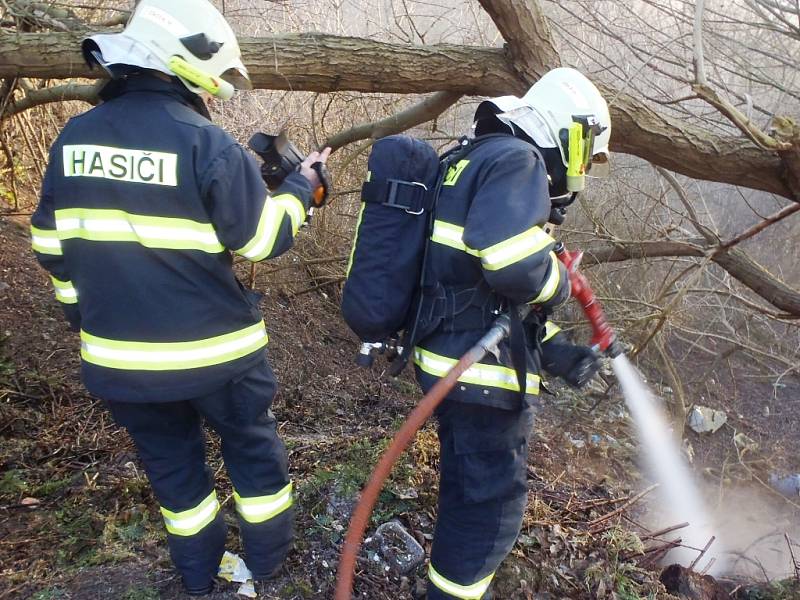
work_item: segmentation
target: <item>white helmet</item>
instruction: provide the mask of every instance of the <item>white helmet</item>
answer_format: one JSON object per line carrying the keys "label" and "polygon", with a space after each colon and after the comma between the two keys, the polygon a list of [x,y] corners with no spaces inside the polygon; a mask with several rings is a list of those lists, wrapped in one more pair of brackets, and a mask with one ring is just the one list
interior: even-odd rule
{"label": "white helmet", "polygon": [[177,76],[190,91],[198,94],[204,91],[222,99],[228,99],[233,96],[235,89],[251,89],[248,72],[241,60],[241,53],[235,34],[223,16],[208,0],[140,0],[123,31],[117,34],[96,34],[83,41],[84,54],[108,69],[115,65],[127,65],[160,71],[172,76]]}
{"label": "white helmet", "polygon": [[567,188],[570,192],[583,191],[585,175],[601,177],[608,174],[611,124],[607,103],[592,82],[577,70],[570,68],[558,68],[548,72],[533,85],[523,97],[505,96],[489,100],[498,110],[497,118],[509,125],[521,129],[541,148],[558,148],[567,171]]}

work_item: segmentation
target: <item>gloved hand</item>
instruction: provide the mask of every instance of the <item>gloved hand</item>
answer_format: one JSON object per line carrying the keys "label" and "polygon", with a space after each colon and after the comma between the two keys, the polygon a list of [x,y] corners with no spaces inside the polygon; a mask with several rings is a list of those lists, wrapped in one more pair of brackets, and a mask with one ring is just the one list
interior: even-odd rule
{"label": "gloved hand", "polygon": [[330,184],[330,176],[327,170],[326,163],[329,156],[332,150],[328,147],[321,152],[312,152],[301,164],[299,170],[302,175],[309,181],[314,192],[312,202],[314,207],[317,208],[324,206],[327,200]]}
{"label": "gloved hand", "polygon": [[562,343],[553,342],[544,344],[542,351],[542,366],[550,374],[561,378],[574,387],[580,388],[586,385],[595,375],[599,370],[601,366],[600,356],[589,347]]}

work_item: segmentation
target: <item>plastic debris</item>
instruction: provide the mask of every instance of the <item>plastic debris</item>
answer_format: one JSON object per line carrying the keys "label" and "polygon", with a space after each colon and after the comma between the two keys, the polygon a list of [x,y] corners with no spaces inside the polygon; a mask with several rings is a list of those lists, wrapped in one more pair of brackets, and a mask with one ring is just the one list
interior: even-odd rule
{"label": "plastic debris", "polygon": [[250,598],[257,598],[257,594],[255,590],[254,582],[252,580],[248,580],[240,585],[239,589],[237,591],[237,595],[241,595]]}
{"label": "plastic debris", "polygon": [[733,440],[736,447],[739,450],[741,455],[748,451],[753,452],[758,450],[760,444],[745,434],[740,432],[733,436]]}
{"label": "plastic debris", "polygon": [[780,476],[774,473],[770,475],[769,482],[771,487],[783,495],[789,497],[796,497],[800,496],[800,474],[796,474],[788,476]]}
{"label": "plastic debris", "polygon": [[230,582],[245,583],[252,578],[252,573],[247,567],[243,559],[236,554],[226,551],[221,561],[218,572],[218,577]]}
{"label": "plastic debris", "polygon": [[252,573],[242,558],[236,554],[226,551],[223,556],[218,571],[218,577],[227,581],[241,584],[237,591],[237,594],[251,598],[257,598]]}
{"label": "plastic debris", "polygon": [[727,414],[723,411],[713,409],[705,406],[695,405],[689,413],[687,419],[687,423],[692,430],[698,433],[715,432],[723,426],[727,421]]}
{"label": "plastic debris", "polygon": [[[381,556],[392,570],[402,575],[411,572],[423,562],[425,558],[424,550],[412,535],[397,521],[391,521],[380,525],[373,537]],[[377,561],[381,559],[376,556]]]}

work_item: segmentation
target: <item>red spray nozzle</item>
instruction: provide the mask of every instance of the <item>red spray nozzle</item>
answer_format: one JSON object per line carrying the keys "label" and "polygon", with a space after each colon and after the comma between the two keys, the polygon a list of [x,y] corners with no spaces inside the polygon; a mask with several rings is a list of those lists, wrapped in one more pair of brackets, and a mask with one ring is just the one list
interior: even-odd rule
{"label": "red spray nozzle", "polygon": [[555,248],[556,254],[567,269],[571,285],[571,295],[579,302],[591,325],[593,332],[591,344],[594,349],[613,357],[619,355],[621,351],[616,341],[616,335],[608,323],[604,312],[586,278],[578,269],[583,253],[579,251],[569,252],[560,241]]}

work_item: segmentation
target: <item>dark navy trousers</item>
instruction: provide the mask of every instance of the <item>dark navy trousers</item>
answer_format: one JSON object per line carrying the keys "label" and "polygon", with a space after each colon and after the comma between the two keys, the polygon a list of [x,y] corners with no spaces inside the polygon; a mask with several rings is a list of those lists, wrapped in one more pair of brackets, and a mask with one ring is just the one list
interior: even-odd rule
{"label": "dark navy trousers", "polygon": [[219,435],[224,463],[234,487],[234,501],[239,517],[246,562],[256,579],[269,577],[281,564],[293,542],[292,488],[288,478],[286,450],[276,431],[276,421],[270,409],[276,389],[274,374],[266,360],[209,395],[182,401],[142,403],[108,402],[115,422],[127,429],[135,443],[165,520],[171,556],[189,591],[202,591],[211,585],[224,552],[226,529],[214,488],[213,474],[206,463],[203,420]]}
{"label": "dark navy trousers", "polygon": [[520,530],[527,501],[527,462],[529,438],[533,423],[533,408],[527,407],[517,410],[507,410],[446,400],[437,412],[441,452],[439,505],[429,571],[428,598],[434,600],[457,598],[472,600],[483,598],[499,565],[512,549]]}

